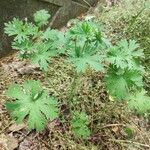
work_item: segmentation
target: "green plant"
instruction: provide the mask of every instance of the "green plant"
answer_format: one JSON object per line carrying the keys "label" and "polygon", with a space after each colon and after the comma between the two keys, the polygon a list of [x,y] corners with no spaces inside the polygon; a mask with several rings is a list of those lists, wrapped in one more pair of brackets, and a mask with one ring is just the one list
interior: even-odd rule
{"label": "green plant", "polygon": [[119,69],[115,67],[115,68],[111,66],[109,70],[108,69],[108,73],[105,78],[106,86],[110,94],[118,99],[125,99],[125,98],[132,90],[143,87],[143,83],[142,76],[140,72],[140,71],[135,70],[134,72],[134,70],[130,70],[126,69],[125,70]]}
{"label": "green plant", "polygon": [[[88,119],[86,113],[78,112],[75,107],[71,109],[74,104],[72,101],[77,91],[78,85],[78,81],[84,72],[84,75],[87,70],[100,71],[104,76],[105,84],[109,94],[118,100],[127,100],[130,108],[135,110],[141,114],[149,111],[149,106],[144,106],[150,102],[149,97],[144,96],[143,87],[143,78],[144,70],[139,59],[144,58],[143,50],[139,49],[139,45],[133,40],[121,40],[118,44],[114,46],[105,38],[99,24],[94,21],[77,21],[75,25],[68,29],[65,33],[49,28],[43,30],[48,23],[50,16],[47,11],[43,10],[34,13],[34,24],[27,21],[21,21],[15,18],[10,22],[5,24],[5,32],[10,36],[14,36],[12,47],[18,50],[21,58],[29,60],[33,63],[38,64],[42,70],[47,80],[50,81],[47,73],[49,64],[51,58],[59,55],[60,54],[64,54],[67,63],[75,67],[74,78],[70,92],[68,92],[68,104],[69,112],[72,117],[70,124],[75,136],[77,137],[86,139],[90,134],[88,127]],[[47,91],[43,89],[38,81],[25,81],[22,86],[17,84],[10,86],[6,93],[7,96],[15,100],[6,104],[7,109],[11,111],[12,116],[19,122],[21,122],[25,119],[28,119],[28,124],[30,129],[36,129],[40,132],[45,126],[46,122],[50,119],[52,120],[58,117],[58,106],[56,101],[50,97]],[[135,94],[138,90],[142,93],[139,95]]]}
{"label": "green plant", "polygon": [[75,136],[78,138],[82,138],[87,139],[85,138],[89,137],[90,133],[90,131],[87,125],[88,125],[88,116],[83,112],[79,113],[81,112],[74,112],[71,122],[71,126]]}
{"label": "green plant", "polygon": [[8,102],[6,104],[6,108],[10,111],[12,116],[17,122],[18,123],[22,123],[24,119],[27,119],[28,121],[28,125],[30,130],[35,129],[38,131],[39,131],[43,130],[46,124],[48,119],[54,120],[54,119],[58,117],[58,112],[57,101],[53,98],[49,96],[47,92],[43,89],[42,88],[41,84],[39,81],[29,80],[30,81],[25,81],[22,85],[22,86],[18,84],[15,84],[9,87],[10,88],[6,91],[6,95],[11,98],[15,100],[16,101]]}
{"label": "green plant", "polygon": [[20,21],[20,20],[15,18],[11,21],[7,23],[5,23],[5,27],[4,29],[6,34],[10,36],[14,36],[14,39],[12,43],[12,47],[17,50],[19,50],[19,54],[20,58],[29,60],[33,63],[39,65],[42,70],[47,70],[48,68],[48,64],[50,60],[50,58],[62,52],[62,46],[64,42],[64,37],[63,33],[57,30],[53,30],[49,28],[45,29],[47,30],[42,30],[44,26],[48,24],[48,20],[50,16],[46,10],[39,10],[41,11],[37,11],[34,15],[34,19],[35,23],[30,23],[26,20],[24,21]]}
{"label": "green plant", "polygon": [[42,26],[44,25],[47,25],[48,23],[48,19],[52,16],[47,12],[49,11],[43,10],[39,10],[41,11],[37,11],[34,15],[34,20],[40,28]]}
{"label": "green plant", "polygon": [[[106,12],[104,7],[104,11],[99,13],[98,17],[99,21],[105,24],[104,29],[104,31],[107,36],[110,40],[111,42],[116,43],[122,39],[133,39],[137,41],[139,43],[140,49],[143,49],[145,56],[146,57],[142,59],[142,64],[145,68],[145,72],[146,72],[144,75],[145,87],[148,91],[148,95],[150,95],[149,81],[150,71],[150,53],[149,49],[150,41],[149,35],[150,29],[149,25],[150,23],[150,4],[149,0],[122,0],[116,5],[112,7],[108,10],[107,8]],[[99,6],[102,7],[101,3]]]}
{"label": "green plant", "polygon": [[147,113],[150,109],[150,97],[146,96],[146,91],[142,89],[144,85],[143,81],[144,69],[140,62],[140,58],[144,58],[144,54],[142,50],[138,49],[139,45],[133,40],[129,40],[129,42],[126,40],[121,40],[117,45],[110,48],[107,52],[107,59],[110,64],[109,67],[107,74],[105,77],[106,86],[110,94],[117,99],[127,100],[128,102],[129,108],[133,110],[136,110],[137,113],[142,114]]}
{"label": "green plant", "polygon": [[107,56],[107,58],[110,63],[114,65],[118,68],[124,69],[128,68],[129,70],[133,69],[134,70],[140,69],[139,62],[139,58],[143,58],[144,56],[143,50],[140,50],[139,48],[139,44],[137,44],[135,40],[129,40],[129,42],[125,39],[126,40],[122,40],[117,44],[118,45],[113,47],[108,51]]}
{"label": "green plant", "polygon": [[72,63],[75,68],[77,72],[85,72],[88,67],[89,67],[96,71],[104,71],[104,65],[105,51],[104,51],[108,46],[109,48],[109,43],[103,36],[98,23],[89,21],[86,21],[82,22],[78,22],[76,25],[69,29],[69,30],[66,34],[67,41],[66,45],[67,47],[66,48],[69,56],[68,61],[70,61]]}
{"label": "green plant", "polygon": [[135,92],[132,96],[131,94],[128,99],[129,99],[129,103],[128,101],[129,107],[130,109],[135,110],[138,112],[136,113],[142,114],[147,113],[145,112],[150,111],[150,97],[146,95],[147,92],[143,89],[140,91]]}

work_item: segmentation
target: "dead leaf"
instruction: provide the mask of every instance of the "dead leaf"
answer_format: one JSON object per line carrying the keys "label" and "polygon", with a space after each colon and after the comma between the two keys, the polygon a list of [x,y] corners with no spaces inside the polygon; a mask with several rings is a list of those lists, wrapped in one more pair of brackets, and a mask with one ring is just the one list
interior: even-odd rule
{"label": "dead leaf", "polygon": [[112,128],[112,131],[115,133],[117,133],[119,129],[116,125],[115,127]]}
{"label": "dead leaf", "polygon": [[17,148],[18,146],[18,140],[12,136],[3,134],[0,136],[0,146],[2,150],[13,150]]}

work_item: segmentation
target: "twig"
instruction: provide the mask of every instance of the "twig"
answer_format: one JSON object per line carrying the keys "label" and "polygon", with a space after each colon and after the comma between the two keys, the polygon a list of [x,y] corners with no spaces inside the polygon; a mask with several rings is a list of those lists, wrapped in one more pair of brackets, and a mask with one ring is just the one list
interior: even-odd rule
{"label": "twig", "polygon": [[113,139],[109,139],[109,141],[119,142],[124,143],[129,143],[137,145],[148,148],[150,148],[150,145],[145,144],[137,142],[126,140],[121,140]]}
{"label": "twig", "polygon": [[111,127],[117,126],[121,126],[125,127],[129,125],[121,124],[109,124],[107,125],[106,125],[100,128],[101,129]]}
{"label": "twig", "polygon": [[90,7],[92,7],[88,1],[86,0],[81,0],[84,2]]}
{"label": "twig", "polygon": [[5,132],[6,129],[12,124],[14,123],[12,122],[11,122],[1,130],[0,133],[1,135],[4,131]]}

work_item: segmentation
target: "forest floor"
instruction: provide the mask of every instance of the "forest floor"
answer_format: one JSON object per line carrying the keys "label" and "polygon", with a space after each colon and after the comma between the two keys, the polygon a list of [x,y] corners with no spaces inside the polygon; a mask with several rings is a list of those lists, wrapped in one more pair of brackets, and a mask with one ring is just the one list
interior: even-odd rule
{"label": "forest floor", "polygon": [[[60,101],[66,101],[67,97],[67,92],[69,91],[73,78],[73,71],[72,67],[66,64],[63,58],[55,58],[51,61],[48,74],[51,79],[51,83],[46,82],[41,71],[37,67],[32,65],[27,62],[24,62],[17,59],[16,54],[6,57],[0,61],[0,147],[3,150],[13,150],[17,149],[22,150],[150,150],[150,118],[138,116],[132,112],[129,111],[125,103],[119,102],[115,102],[112,98],[108,96],[107,92],[103,85],[103,75],[100,73],[90,72],[81,76],[82,83],[79,85],[77,94],[74,96],[80,101],[81,99],[82,104],[76,107],[80,110],[81,105],[85,108],[88,113],[90,120],[89,127],[92,133],[88,140],[81,140],[75,139],[66,121],[62,124],[60,120],[56,120],[48,123],[46,129],[41,133],[36,133],[35,131],[29,132],[27,128],[26,124],[17,125],[10,117],[9,113],[5,110],[5,103],[7,99],[4,93],[8,86],[14,83],[21,83],[27,79],[38,79],[42,82],[44,86],[49,88],[50,93]],[[137,20],[132,27],[130,31],[125,29],[129,26],[132,16],[138,12],[143,3],[138,0],[135,6],[135,0],[131,0],[134,4],[134,10],[132,5],[124,7],[124,3],[114,6],[98,4],[95,9],[91,9],[87,15],[80,18],[85,19],[92,17],[104,24],[104,31],[107,37],[114,43],[123,38],[132,38],[138,40],[145,51],[146,58],[143,62],[147,71],[145,75],[145,86],[150,93],[149,87],[150,83],[149,76],[150,75],[149,68],[150,67],[149,62],[149,36],[150,30],[149,28],[150,20],[148,20],[149,12],[144,12]],[[141,24],[145,25],[139,28],[139,20]],[[64,110],[68,108],[64,105],[62,109]]]}

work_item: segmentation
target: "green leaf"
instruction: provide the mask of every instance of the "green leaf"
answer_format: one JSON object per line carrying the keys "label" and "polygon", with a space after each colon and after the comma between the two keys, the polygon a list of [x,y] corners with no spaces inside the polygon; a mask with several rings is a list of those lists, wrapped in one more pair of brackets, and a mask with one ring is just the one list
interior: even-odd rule
{"label": "green leaf", "polygon": [[52,31],[50,28],[46,28],[48,29],[44,32],[43,31],[42,39],[46,40],[49,45],[50,45],[51,49],[52,50],[56,50],[58,54],[59,53],[60,55],[60,53],[64,53],[64,48],[63,48],[65,43],[65,39],[66,40],[63,32],[61,32],[57,30],[52,29]]}
{"label": "green leaf", "polygon": [[83,112],[79,113],[81,112],[74,112],[73,117],[71,121],[71,126],[75,136],[78,138],[81,138],[85,139],[89,137],[90,135],[90,131],[87,125],[88,125],[88,119],[87,115]]}
{"label": "green leaf", "polygon": [[101,42],[101,30],[100,32],[101,26],[99,25],[100,24],[93,21],[80,21],[78,22],[74,25],[74,26],[69,29],[70,35],[72,35],[72,37],[76,37],[77,36],[82,38],[86,38],[87,40],[87,38],[91,40],[97,40]]}
{"label": "green leaf", "polygon": [[131,94],[128,98],[129,102],[128,103],[130,109],[135,110],[136,110],[137,113],[141,114],[148,113],[146,112],[150,111],[150,97],[145,94],[147,93],[143,88],[140,92],[138,91],[132,95]]}
{"label": "green leaf", "polygon": [[100,64],[101,60],[99,55],[91,55],[93,56],[88,55],[84,55],[83,57],[70,58],[69,61],[72,62],[75,67],[78,73],[79,72],[85,72],[89,65],[89,67],[96,71],[104,71],[104,67],[103,66],[101,62]]}
{"label": "green leaf", "polygon": [[122,70],[117,68],[113,68],[111,65],[111,67],[108,71],[108,75],[105,77],[106,87],[110,94],[115,97],[119,99],[125,99],[128,94],[130,90],[131,89],[133,88],[134,89],[138,87],[140,87],[140,89],[143,85],[142,76],[139,71],[133,70],[127,70],[129,69]]}
{"label": "green leaf", "polygon": [[47,25],[48,21],[48,19],[52,16],[47,12],[49,11],[47,11],[43,9],[44,10],[41,10],[37,11],[34,15],[34,20],[40,28],[42,26],[44,25]]}
{"label": "green leaf", "polygon": [[30,130],[35,129],[38,131],[39,131],[43,130],[48,120],[48,119],[53,120],[58,117],[58,112],[57,103],[55,99],[49,96],[47,92],[43,90],[39,81],[31,80],[27,81],[25,81],[22,86],[20,85],[13,85],[6,91],[6,95],[11,98],[15,99],[15,101],[6,103],[6,108],[10,111],[12,116],[18,123],[22,123],[24,119],[27,119],[28,121],[28,125]]}
{"label": "green leaf", "polygon": [[17,41],[19,43],[24,42],[22,41],[28,40],[30,36],[36,34],[38,32],[38,28],[34,25],[31,23],[24,22],[19,20],[19,19],[14,18],[13,20],[7,23],[5,23],[5,27],[4,29],[5,33],[9,35],[10,36],[15,36],[14,41]]}
{"label": "green leaf", "polygon": [[121,40],[118,44],[118,45],[111,48],[110,49],[107,54],[108,59],[107,59],[111,64],[116,66],[117,68],[126,69],[124,68],[133,69],[138,69],[137,63],[137,59],[140,58],[144,57],[144,54],[142,50],[136,50],[140,47],[139,46],[136,42],[137,41],[131,40],[129,42],[126,40]]}
{"label": "green leaf", "polygon": [[100,30],[100,26],[97,23],[89,21],[81,21],[83,22],[79,22],[69,30],[66,34],[66,41],[67,41],[65,45],[66,48],[69,56],[69,59],[68,59],[73,65],[76,69],[77,72],[85,72],[88,67],[96,71],[104,71],[103,63],[104,59],[106,53],[104,49],[108,46],[108,40],[106,45],[105,41],[106,42],[103,37],[102,39],[102,34]]}
{"label": "green leaf", "polygon": [[51,45],[48,45],[50,44],[45,42],[45,43],[42,42],[40,43],[41,42],[37,43],[36,42],[35,46],[34,50],[35,48],[35,52],[32,56],[31,54],[30,60],[31,58],[32,63],[37,64],[39,65],[41,69],[47,71],[50,59],[52,57],[57,55],[57,51],[56,50],[52,50],[50,49]]}
{"label": "green leaf", "polygon": [[134,130],[130,127],[125,127],[124,130],[125,133],[127,134],[128,138],[133,138],[134,134]]}
{"label": "green leaf", "polygon": [[24,92],[22,90],[21,86],[17,84],[13,84],[15,85],[11,85],[8,89],[5,94],[9,97],[16,99],[21,99],[23,97],[24,98],[26,96]]}

